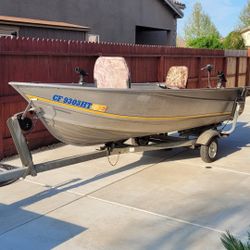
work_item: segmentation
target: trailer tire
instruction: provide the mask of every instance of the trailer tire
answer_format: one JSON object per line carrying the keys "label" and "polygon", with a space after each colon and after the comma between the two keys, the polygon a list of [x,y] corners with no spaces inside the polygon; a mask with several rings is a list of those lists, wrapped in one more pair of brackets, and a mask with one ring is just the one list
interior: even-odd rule
{"label": "trailer tire", "polygon": [[32,129],[33,125],[32,120],[30,118],[26,117],[22,119],[21,116],[18,120],[20,128],[24,131],[26,132]]}
{"label": "trailer tire", "polygon": [[135,138],[135,143],[139,146],[147,146],[149,143],[149,137],[147,136],[143,137],[139,137]]}
{"label": "trailer tire", "polygon": [[217,137],[213,137],[208,143],[207,145],[201,145],[200,150],[200,154],[201,158],[204,162],[209,163],[213,162],[217,159],[218,153],[218,141]]}

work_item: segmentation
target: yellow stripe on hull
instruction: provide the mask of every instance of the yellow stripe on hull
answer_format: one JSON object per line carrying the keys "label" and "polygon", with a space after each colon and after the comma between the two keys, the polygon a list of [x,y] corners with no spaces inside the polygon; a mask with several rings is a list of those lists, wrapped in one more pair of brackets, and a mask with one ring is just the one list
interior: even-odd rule
{"label": "yellow stripe on hull", "polygon": [[[26,94],[26,96],[29,100],[34,101],[38,101],[46,103],[49,103],[54,105],[63,107],[69,109],[80,111],[87,113],[104,116],[105,117],[120,119],[130,120],[147,121],[175,121],[193,119],[203,118],[214,117],[223,116],[227,116],[231,114],[231,112],[226,112],[210,113],[199,115],[184,116],[166,117],[155,117],[135,116],[130,116],[114,114],[101,111],[84,108],[75,106],[68,104],[58,102],[45,98]],[[100,107],[104,107],[104,105],[100,105]],[[97,106],[96,106],[98,109],[98,104]]]}

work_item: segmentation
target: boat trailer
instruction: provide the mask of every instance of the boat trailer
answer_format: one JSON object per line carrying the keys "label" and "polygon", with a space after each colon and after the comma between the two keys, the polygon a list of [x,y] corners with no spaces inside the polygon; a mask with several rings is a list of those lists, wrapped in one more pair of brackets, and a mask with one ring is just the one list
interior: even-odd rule
{"label": "boat trailer", "polygon": [[[185,131],[181,131],[178,136],[170,136],[166,134],[155,135],[139,138],[132,139],[132,143],[126,144],[122,142],[105,144],[106,145],[93,152],[73,156],[38,164],[34,164],[31,153],[28,147],[24,132],[25,130],[20,122],[24,119],[27,112],[29,112],[30,104],[23,113],[16,114],[7,120],[7,124],[22,164],[21,166],[8,165],[0,162],[0,186],[8,185],[20,179],[30,175],[35,177],[38,173],[63,167],[69,165],[75,164],[112,155],[118,155],[126,153],[131,153],[151,151],[165,149],[170,149],[183,147],[195,149],[195,148],[200,147],[200,153],[202,160],[208,163],[212,162],[217,159],[218,145],[217,139],[223,137],[227,137],[234,131],[240,111],[241,103],[236,101],[232,113],[232,120],[231,129],[227,131],[217,128],[222,124],[217,124],[210,126],[195,128]],[[29,128],[29,122],[25,125]]]}

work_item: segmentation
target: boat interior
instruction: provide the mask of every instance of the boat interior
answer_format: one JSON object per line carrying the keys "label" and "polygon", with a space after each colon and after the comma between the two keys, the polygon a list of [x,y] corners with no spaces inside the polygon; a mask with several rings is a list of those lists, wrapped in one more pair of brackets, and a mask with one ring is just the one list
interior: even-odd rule
{"label": "boat interior", "polygon": [[188,75],[188,68],[185,66],[171,66],[165,78],[165,82],[161,82],[139,83],[141,84],[131,82],[130,72],[126,60],[122,57],[111,57],[101,56],[96,60],[94,68],[94,84],[88,84],[84,82],[84,77],[88,75],[86,72],[78,67],[75,70],[80,76],[79,84],[87,87],[108,88],[112,88],[127,89],[131,88],[135,89],[137,88],[162,89],[185,89],[187,85]]}

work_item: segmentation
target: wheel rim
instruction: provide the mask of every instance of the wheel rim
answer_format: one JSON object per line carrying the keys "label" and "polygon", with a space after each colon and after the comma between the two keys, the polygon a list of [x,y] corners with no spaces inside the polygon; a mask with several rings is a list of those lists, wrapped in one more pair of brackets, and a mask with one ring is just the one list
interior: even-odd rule
{"label": "wheel rim", "polygon": [[216,157],[217,153],[217,151],[218,147],[216,142],[214,140],[210,145],[208,151],[209,157],[212,159]]}

